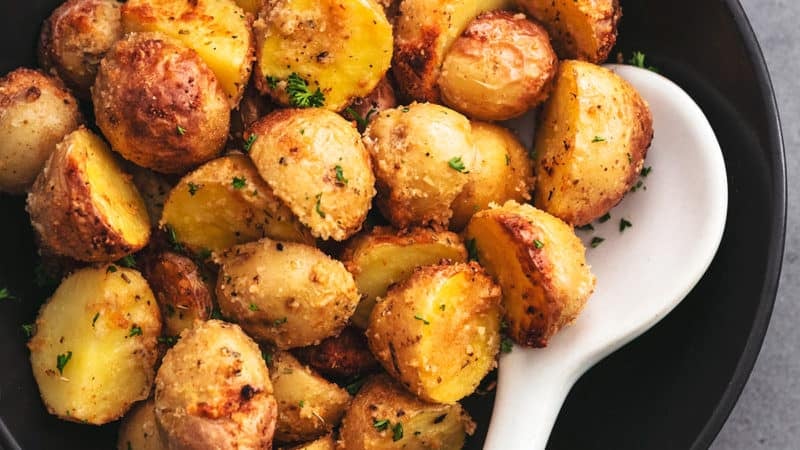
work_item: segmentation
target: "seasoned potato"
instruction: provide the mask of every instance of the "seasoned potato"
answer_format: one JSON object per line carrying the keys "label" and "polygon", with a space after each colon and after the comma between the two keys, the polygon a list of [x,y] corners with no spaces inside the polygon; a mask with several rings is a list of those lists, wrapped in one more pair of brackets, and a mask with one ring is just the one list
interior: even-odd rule
{"label": "seasoned potato", "polygon": [[356,120],[359,129],[364,129],[374,115],[386,109],[397,107],[397,102],[393,86],[386,76],[378,84],[373,91],[364,97],[358,97],[343,111],[342,116],[349,120]]}
{"label": "seasoned potato", "polygon": [[273,193],[270,187],[263,181],[250,160],[244,155],[229,155],[209,162],[184,177],[170,193],[166,203],[161,221],[162,225],[173,233],[177,240],[196,253],[206,253],[210,251],[220,251],[234,245],[257,240],[264,237],[309,243],[314,243],[308,229],[301,225],[293,214]]}
{"label": "seasoned potato", "polygon": [[578,59],[596,63],[604,62],[616,41],[617,33],[617,25],[622,15],[622,11],[618,0],[515,0],[516,5],[542,23],[547,28],[556,51],[561,59]]}
{"label": "seasoned potato", "polygon": [[341,241],[354,234],[360,229],[370,207],[375,191],[375,180],[371,167],[369,156],[355,127],[340,116],[327,110],[315,108],[307,109],[279,110],[256,122],[247,134],[256,136],[249,153],[259,172],[280,199],[290,208],[303,224],[309,227],[313,235],[320,238]]}
{"label": "seasoned potato", "polygon": [[395,51],[392,63],[393,73],[398,83],[398,87],[403,96],[417,101],[440,102],[438,83],[441,65],[450,47],[472,20],[481,13],[508,7],[512,0],[401,0],[399,7],[399,14],[395,21]]}
{"label": "seasoned potato", "polygon": [[350,378],[378,369],[379,365],[370,351],[368,347],[366,338],[362,330],[352,327],[345,327],[339,335],[327,338],[316,345],[294,349],[293,353],[302,361],[323,374],[341,379]]}
{"label": "seasoned potato", "polygon": [[314,247],[298,243],[278,242],[266,239],[234,247],[221,253],[216,259],[221,266],[216,289],[217,298],[222,314],[238,323],[255,339],[268,342],[280,349],[312,345],[327,337],[339,334],[356,308],[359,298],[352,276],[341,263],[332,259]]}
{"label": "seasoned potato", "polygon": [[301,444],[294,446],[282,448],[284,450],[336,450],[335,442],[331,434],[329,434],[313,441]]}
{"label": "seasoned potato", "polygon": [[28,344],[32,368],[44,403],[49,412],[65,420],[99,425],[113,421],[123,416],[134,402],[145,399],[149,396],[155,373],[155,366],[158,355],[156,342],[161,330],[161,322],[157,304],[144,278],[135,270],[114,266],[81,269],[65,278],[48,302],[41,308],[35,324],[36,332]]}
{"label": "seasoned potato", "polygon": [[139,165],[164,173],[181,173],[214,157],[220,152],[227,138],[230,116],[227,100],[216,77],[195,51],[185,47],[181,42],[160,33],[130,33],[113,47],[102,61],[92,91],[92,96],[97,124],[114,149],[127,159]]}
{"label": "seasoned potato", "polygon": [[154,401],[152,398],[144,402],[137,404],[125,417],[121,423],[118,435],[117,450],[169,450],[157,427],[154,406]]}
{"label": "seasoned potato", "polygon": [[534,183],[533,172],[533,163],[527,151],[513,133],[503,127],[487,123],[472,121],[471,126],[473,140],[478,153],[478,162],[469,172],[469,180],[462,191],[452,204],[453,216],[450,222],[450,229],[459,230],[464,228],[473,214],[488,207],[492,202],[500,204],[512,199],[521,202],[530,201]]}
{"label": "seasoned potato", "polygon": [[127,0],[122,8],[122,21],[125,32],[158,32],[171,36],[196,52],[214,73],[227,98],[231,108],[235,107],[241,98],[251,71],[254,48],[250,24],[242,9],[233,0]]}
{"label": "seasoned potato", "polygon": [[158,424],[171,449],[262,449],[271,447],[277,411],[268,369],[257,345],[237,325],[215,320],[210,320],[184,332],[178,342],[166,354],[156,376],[155,399],[155,412]]}
{"label": "seasoned potato", "polygon": [[82,121],[77,101],[63,86],[59,80],[44,75],[40,72],[20,67],[0,79],[0,191],[19,194],[30,188],[48,158],[65,135],[76,129]]}
{"label": "seasoned potato", "polygon": [[106,53],[123,35],[120,10],[121,4],[114,0],[67,0],[54,10],[50,17],[43,24],[38,45],[39,64],[48,72],[61,78],[76,94],[85,99],[89,98],[90,88],[94,82],[99,63]]}
{"label": "seasoned potato", "polygon": [[[373,0],[265,0],[259,18],[254,25],[257,48],[255,78],[256,86],[282,104],[295,107],[322,106],[333,111],[339,111],[357,97],[365,96],[373,90],[390,67],[392,52],[392,29],[379,5]],[[320,92],[313,102],[303,98],[304,90],[309,94]]]}
{"label": "seasoned potato", "polygon": [[130,177],[122,171],[114,156],[103,141],[85,128],[80,128],[66,136],[58,145],[35,182],[27,199],[27,207],[33,227],[42,247],[55,254],[68,256],[81,261],[94,262],[114,261],[145,246],[150,238],[150,222],[142,199]]}
{"label": "seasoned potato", "polygon": [[536,178],[535,205],[573,225],[584,225],[602,216],[618,203],[637,180],[653,136],[652,118],[648,105],[631,85],[610,70],[588,63],[576,61],[566,61],[560,66],[554,91],[544,110],[536,135],[534,150],[536,154],[535,172]]}
{"label": "seasoned potato", "polygon": [[132,164],[128,164],[124,167],[129,171],[132,176],[132,180],[139,192],[144,202],[152,227],[157,229],[159,220],[162,216],[167,197],[175,185],[175,181],[172,177]]}
{"label": "seasoned potato", "polygon": [[296,442],[314,439],[328,433],[340,422],[351,399],[347,391],[326,380],[298,361],[288,352],[277,352],[273,357],[270,374],[278,409],[278,415],[275,433],[275,439],[280,442]]}
{"label": "seasoned potato", "polygon": [[170,336],[177,336],[185,329],[191,328],[196,320],[204,321],[209,319],[213,308],[213,289],[203,277],[200,269],[192,259],[169,251],[165,251],[146,256],[141,263],[143,274],[147,280],[158,302],[163,320],[163,334]]}
{"label": "seasoned potato", "polygon": [[469,120],[457,112],[441,106],[428,103],[415,103],[409,106],[386,110],[372,120],[364,134],[364,141],[372,157],[378,189],[377,203],[384,216],[396,227],[401,229],[414,225],[446,226],[452,215],[451,205],[468,180],[468,173],[477,163],[477,152],[473,145]]}
{"label": "seasoned potato", "polygon": [[384,297],[389,287],[408,278],[416,268],[436,264],[443,260],[450,260],[456,262],[464,262],[467,258],[467,251],[458,235],[450,232],[439,232],[423,228],[413,228],[400,232],[387,227],[375,227],[368,233],[360,235],[349,242],[342,254],[342,260],[347,268],[353,275],[362,298],[352,318],[353,324],[366,329],[370,314],[378,298]]}
{"label": "seasoned potato", "polygon": [[501,207],[482,211],[474,215],[465,231],[466,239],[472,240],[481,265],[495,278],[502,288],[506,320],[508,324],[507,334],[520,345],[543,348],[556,332],[573,321],[583,308],[594,287],[595,279],[585,258],[585,248],[570,226],[558,219],[529,205],[522,205],[510,200]]}
{"label": "seasoned potato", "polygon": [[494,367],[500,344],[501,291],[477,263],[459,263],[452,265],[429,266],[420,268],[407,280],[391,288],[383,301],[377,303],[371,314],[368,328],[366,332],[370,348],[387,372],[422,399],[442,403],[453,403],[474,392],[485,375]]}
{"label": "seasoned potato", "polygon": [[461,36],[453,43],[443,61],[438,82],[443,102],[472,118],[484,120],[506,120],[520,115],[544,102],[549,94],[558,61],[555,53],[550,44],[549,36],[543,27],[526,19],[524,15],[501,11],[493,11],[482,14],[472,21]]}
{"label": "seasoned potato", "polygon": [[400,385],[385,375],[379,375],[369,380],[362,388],[354,399],[343,420],[340,435],[339,448],[350,450],[393,450],[461,449],[464,445],[466,433],[472,434],[474,424],[466,413],[458,403],[448,405],[431,403],[420,400],[409,393]]}

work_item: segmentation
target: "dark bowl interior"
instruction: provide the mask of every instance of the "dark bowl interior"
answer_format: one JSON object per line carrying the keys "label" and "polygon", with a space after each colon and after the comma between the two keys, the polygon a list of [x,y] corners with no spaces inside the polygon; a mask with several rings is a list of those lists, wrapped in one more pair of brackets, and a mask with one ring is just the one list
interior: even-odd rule
{"label": "dark bowl interior", "polygon": [[[674,0],[644,1],[622,0],[624,15],[618,47],[625,55],[640,49],[659,70],[687,90],[707,114],[721,144],[728,172],[729,200],[728,221],[721,247],[708,273],[686,300],[660,324],[589,371],[572,390],[555,425],[549,447],[555,449],[658,449],[705,448],[711,443],[731,410],[753,366],[765,332],[774,301],[783,250],[786,205],[784,157],[776,108],[768,75],[758,45],[741,8],[735,0]],[[0,444],[9,449],[112,448],[117,426],[89,427],[59,421],[46,414],[31,374],[21,323],[30,323],[47,293],[34,287],[35,251],[23,199],[0,195],[0,210],[5,218],[0,224],[0,287],[8,287],[19,299],[0,303],[0,359],[6,367],[0,373]],[[20,65],[34,66],[34,47],[40,24],[60,0],[29,0],[25,2],[3,2],[0,6],[0,73],[5,73]],[[470,441],[470,448],[481,448],[490,411],[491,396],[469,400],[468,405],[482,427]],[[692,235],[674,245],[692,245]]]}

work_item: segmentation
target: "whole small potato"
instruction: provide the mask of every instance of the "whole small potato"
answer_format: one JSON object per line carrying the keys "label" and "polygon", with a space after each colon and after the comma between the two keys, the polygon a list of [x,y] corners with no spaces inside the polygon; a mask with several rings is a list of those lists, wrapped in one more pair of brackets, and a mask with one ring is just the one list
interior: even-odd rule
{"label": "whole small potato", "polygon": [[0,79],[0,191],[17,194],[22,193],[30,187],[43,167],[47,159],[64,136],[76,129],[82,121],[77,100],[67,91],[59,80],[45,75],[40,72],[24,68],[19,68]]}
{"label": "whole small potato", "polygon": [[525,18],[524,14],[515,14],[504,11],[493,11],[482,14],[472,21],[462,35],[453,43],[444,59],[438,83],[444,103],[472,118],[491,121],[506,120],[520,115],[542,103],[548,97],[558,61],[557,57],[550,44],[549,36],[543,27]]}
{"label": "whole small potato", "polygon": [[164,173],[182,173],[216,156],[222,149],[227,139],[230,117],[227,99],[214,74],[197,54],[172,38],[154,33],[130,33],[110,50],[101,63],[92,91],[92,96],[97,124],[114,149],[127,159],[139,165]]}

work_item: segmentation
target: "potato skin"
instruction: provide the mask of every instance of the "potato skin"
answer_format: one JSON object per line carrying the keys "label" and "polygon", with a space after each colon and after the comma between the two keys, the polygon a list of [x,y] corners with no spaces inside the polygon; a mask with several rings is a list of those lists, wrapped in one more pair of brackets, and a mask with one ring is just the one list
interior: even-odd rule
{"label": "potato skin", "polygon": [[115,44],[102,61],[92,91],[92,97],[97,124],[114,149],[134,163],[163,173],[181,173],[211,159],[221,151],[227,138],[230,116],[227,100],[214,74],[196,53],[172,38],[154,33],[131,33]]}
{"label": "potato skin", "polygon": [[43,24],[38,45],[38,56],[40,65],[48,72],[61,78],[79,97],[87,100],[90,96],[90,89],[95,79],[100,61],[106,53],[123,35],[120,11],[121,4],[114,0],[69,0],[58,6]]}
{"label": "potato skin", "polygon": [[58,79],[47,76],[38,71],[24,68],[19,68],[0,78],[0,191],[16,194],[20,194],[29,189],[57,144],[64,136],[78,128],[82,120],[77,101]]}
{"label": "potato skin", "polygon": [[443,61],[438,82],[443,103],[475,119],[493,121],[506,120],[520,115],[544,102],[549,94],[552,80],[556,71],[558,59],[550,44],[549,36],[543,27],[526,19],[524,15],[501,11],[491,11],[480,15],[470,23],[461,36],[453,43]]}
{"label": "potato skin", "polygon": [[237,325],[210,319],[183,333],[179,341],[166,354],[156,376],[155,399],[156,418],[170,448],[191,449],[269,449],[271,445],[277,412],[268,370],[257,345]]}
{"label": "potato skin", "polygon": [[363,331],[354,327],[345,327],[338,336],[334,336],[324,339],[317,345],[293,349],[293,354],[310,367],[325,375],[341,379],[350,378],[373,371],[380,366],[368,348],[367,341]]}
{"label": "potato skin", "polygon": [[163,439],[157,425],[154,406],[154,400],[151,398],[144,402],[137,404],[122,420],[118,434],[117,446],[117,450],[168,450],[167,444]]}
{"label": "potato skin", "polygon": [[536,185],[534,205],[573,225],[584,225],[602,216],[618,203],[637,180],[653,136],[652,118],[648,105],[631,85],[610,70],[589,63],[577,61],[564,61],[559,69],[555,89],[542,114],[534,146],[536,157],[535,165]]}

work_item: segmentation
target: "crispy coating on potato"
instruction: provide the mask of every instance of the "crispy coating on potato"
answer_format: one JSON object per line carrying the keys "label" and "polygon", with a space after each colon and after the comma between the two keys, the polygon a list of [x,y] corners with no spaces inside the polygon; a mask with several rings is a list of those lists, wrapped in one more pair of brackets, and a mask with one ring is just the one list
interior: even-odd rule
{"label": "crispy coating on potato", "polygon": [[454,41],[443,61],[438,82],[442,100],[447,105],[474,119],[495,121],[510,119],[520,115],[544,102],[550,93],[551,83],[556,71],[558,59],[550,44],[549,36],[543,27],[527,19],[524,15],[503,11],[491,11],[480,15],[471,22],[460,37]]}
{"label": "crispy coating on potato", "polygon": [[88,99],[90,95],[90,88],[94,82],[100,61],[106,53],[123,35],[120,10],[121,4],[115,0],[68,0],[57,7],[43,24],[38,45],[38,56],[40,65],[48,72],[61,78],[80,98]]}
{"label": "crispy coating on potato", "polygon": [[35,182],[27,199],[27,210],[41,246],[53,253],[88,262],[104,262],[113,261],[142,248],[147,244],[150,236],[150,222],[142,199],[135,186],[123,171],[108,147],[101,139],[85,128],[80,128],[65,137],[58,145]]}
{"label": "crispy coating on potato", "polygon": [[58,143],[69,133],[78,128],[82,120],[77,101],[58,79],[47,76],[38,71],[24,68],[19,68],[0,78],[0,191],[19,195],[29,189]]}
{"label": "crispy coating on potato", "polygon": [[170,448],[191,449],[217,449],[224,450],[267,449],[271,447],[277,411],[268,369],[257,345],[237,325],[211,319],[184,332],[177,344],[168,351],[156,376],[155,399],[155,412],[158,424],[166,439]]}
{"label": "crispy coating on potato", "polygon": [[510,200],[501,207],[482,211],[473,216],[465,232],[465,239],[471,240],[480,263],[502,288],[505,316],[508,326],[506,333],[518,344],[531,347],[544,347],[553,335],[576,319],[594,289],[595,279],[585,258],[585,248],[570,226],[559,219],[529,205],[522,205]]}
{"label": "crispy coating on potato", "polygon": [[152,398],[138,404],[125,416],[121,423],[118,434],[117,446],[117,450],[168,450],[167,445],[158,429],[155,416],[154,401]]}
{"label": "crispy coating on potato", "polygon": [[293,349],[293,353],[303,362],[324,375],[335,377],[340,379],[351,378],[373,371],[380,366],[368,348],[367,341],[363,331],[354,327],[345,327],[339,335],[330,337],[323,340],[317,345]]}
{"label": "crispy coating on potato", "polygon": [[637,180],[653,136],[652,117],[647,103],[631,85],[608,69],[581,61],[564,61],[559,70],[553,95],[546,105],[537,131],[534,149],[536,154],[535,173],[537,178],[534,205],[573,225],[584,225],[605,214],[620,201]]}
{"label": "crispy coating on potato", "polygon": [[102,61],[92,91],[92,97],[97,124],[114,149],[127,159],[139,165],[164,173],[182,173],[216,156],[222,149],[227,138],[230,116],[227,100],[215,75],[197,54],[175,39],[156,33],[131,33],[115,44]]}

